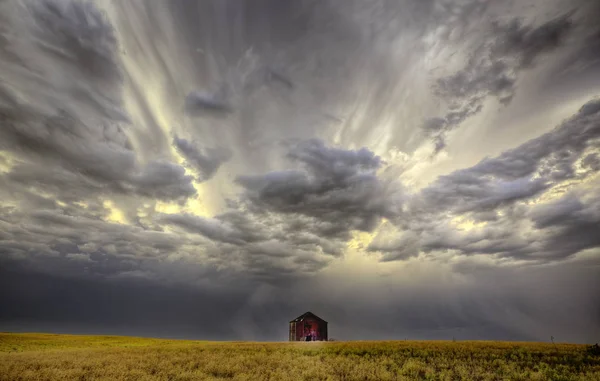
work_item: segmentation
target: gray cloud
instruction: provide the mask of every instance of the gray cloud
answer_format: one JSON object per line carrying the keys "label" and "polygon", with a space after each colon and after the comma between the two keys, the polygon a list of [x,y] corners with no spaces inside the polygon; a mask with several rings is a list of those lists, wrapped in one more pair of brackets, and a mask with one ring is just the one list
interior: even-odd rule
{"label": "gray cloud", "polygon": [[[185,176],[184,169],[161,159],[144,164],[139,162],[123,123],[127,119],[121,109],[120,87],[122,80],[117,42],[112,26],[98,9],[90,2],[76,2],[40,1],[26,4],[31,15],[32,31],[24,31],[21,40],[11,42],[16,46],[23,45],[23,59],[36,52],[45,58],[34,63],[38,67],[28,70],[8,61],[1,66],[12,75],[2,87],[7,103],[0,108],[0,119],[4,125],[0,133],[0,148],[22,158],[23,162],[18,171],[10,172],[7,178],[25,183],[38,182],[42,185],[49,182],[56,188],[58,198],[62,184],[47,173],[69,178],[67,182],[76,188],[90,188],[99,192],[106,191],[131,193],[164,199],[186,198],[196,193],[189,176]],[[11,82],[20,80],[25,84],[17,95]],[[35,167],[43,161],[53,167],[43,171]],[[51,91],[61,94],[62,98],[54,96]]]}
{"label": "gray cloud", "polygon": [[113,31],[112,25],[92,2],[80,2],[48,0],[38,2],[32,3],[29,9],[35,18],[37,27],[34,31],[39,39],[38,46],[52,56],[58,59],[61,63],[66,64],[75,69],[84,71],[84,75],[111,82],[121,80],[121,72],[118,62],[117,40]]}
{"label": "gray cloud", "polygon": [[[530,217],[536,228],[547,233],[543,242],[544,247],[543,258],[562,258],[566,255],[572,255],[584,250],[600,246],[600,239],[597,232],[600,221],[600,195],[596,192],[591,191],[587,192],[572,192],[551,203],[533,208],[530,213]],[[597,182],[592,185],[597,188],[599,184]]]}
{"label": "gray cloud", "polygon": [[[438,276],[434,269],[416,284],[412,275],[383,277],[376,283],[356,273],[344,275],[352,277],[352,282],[340,284],[341,277],[331,275],[275,286],[247,284],[234,280],[209,291],[177,285],[166,286],[144,278],[126,278],[103,282],[88,278],[63,278],[13,267],[0,268],[0,302],[14,307],[0,311],[0,325],[15,331],[30,331],[36,329],[58,332],[137,335],[216,340],[287,340],[287,321],[306,310],[312,310],[329,320],[330,336],[340,340],[359,340],[366,337],[376,340],[432,339],[465,340],[482,338],[505,340],[548,340],[548,331],[559,341],[593,343],[598,334],[597,273],[583,262],[556,268],[520,269],[511,268],[495,269],[463,261],[456,268],[463,276],[457,281]],[[207,312],[206,305],[214,307]]]}
{"label": "gray cloud", "polygon": [[299,214],[332,224],[332,234],[346,234],[353,230],[371,231],[382,218],[394,215],[393,195],[387,185],[377,177],[376,171],[383,165],[381,159],[365,148],[356,151],[344,150],[327,146],[320,140],[309,140],[294,145],[286,155],[291,161],[299,164],[304,169],[273,172],[264,175],[240,176],[235,180],[246,189],[246,197],[257,207],[288,214]]}
{"label": "gray cloud", "polygon": [[193,168],[197,169],[201,173],[199,180],[204,181],[210,179],[216,172],[222,164],[230,159],[232,155],[231,151],[225,148],[206,148],[201,150],[193,143],[175,136],[173,142],[174,145],[177,149],[185,158],[188,164]]}
{"label": "gray cloud", "polygon": [[583,167],[588,168],[594,171],[599,171],[600,169],[600,159],[597,154],[589,154],[583,159],[582,164]]}
{"label": "gray cloud", "polygon": [[[392,242],[376,239],[368,249],[384,253],[383,260],[400,260],[417,255],[419,251],[432,252],[443,250],[454,250],[468,254],[495,254],[523,260],[540,261],[562,260],[587,249],[598,247],[600,243],[593,232],[597,223],[596,202],[597,192],[593,191],[566,194],[553,203],[531,206],[526,203],[548,191],[562,191],[564,181],[577,181],[592,180],[597,172],[589,163],[590,152],[597,152],[600,147],[600,101],[592,100],[580,108],[579,112],[551,131],[520,146],[505,152],[494,158],[487,158],[470,168],[462,169],[441,177],[412,197],[405,212],[396,219],[396,223],[404,232]],[[468,232],[454,226],[450,219],[460,216],[466,216],[478,223],[487,223],[484,227]],[[528,227],[531,221],[533,228]]]}
{"label": "gray cloud", "polygon": [[600,61],[600,57],[598,54],[600,46],[600,28],[595,21],[600,14],[600,5],[594,2],[580,2],[574,8],[577,20],[574,29],[578,32],[577,38],[574,38],[569,41],[568,51],[554,66],[552,70],[549,74],[547,80],[567,88],[572,86],[573,82],[577,83],[581,80],[593,79],[593,75],[598,69]]}
{"label": "gray cloud", "polygon": [[132,182],[137,188],[137,192],[141,194],[160,199],[167,199],[186,198],[196,193],[191,181],[192,177],[185,175],[185,171],[181,166],[165,161],[153,161],[143,168],[140,173],[134,175]]}
{"label": "gray cloud", "polygon": [[[282,270],[289,275],[315,271],[324,267],[330,260],[327,256],[339,256],[346,241],[350,239],[352,230],[372,231],[380,222],[382,218],[394,215],[393,188],[378,178],[376,171],[383,165],[382,160],[367,149],[347,150],[326,146],[320,139],[289,143],[286,157],[301,169],[273,172],[262,175],[239,176],[236,180],[245,190],[238,202],[233,202],[229,211],[211,218],[200,217],[187,214],[176,214],[157,216],[157,222],[181,228],[190,233],[199,234],[215,242],[219,251],[245,257],[247,271],[258,271],[261,278],[280,277]],[[286,261],[285,265],[277,262]]]}
{"label": "gray cloud", "polygon": [[185,110],[192,115],[202,115],[206,113],[226,114],[232,112],[232,106],[224,99],[224,95],[216,94],[199,91],[193,91],[187,95],[185,102]]}
{"label": "gray cloud", "polygon": [[423,204],[427,209],[435,210],[443,205],[444,209],[459,212],[469,212],[479,210],[492,209],[506,202],[513,202],[531,197],[562,181],[578,177],[589,175],[589,170],[578,175],[575,167],[578,160],[583,159],[587,149],[595,149],[599,148],[600,128],[600,101],[592,100],[581,107],[578,113],[553,130],[514,149],[505,152],[495,158],[486,158],[473,167],[457,171],[449,175],[440,177],[435,184],[423,190]]}
{"label": "gray cloud", "polygon": [[[444,117],[438,117],[427,120],[423,127],[426,132],[443,140],[443,135],[483,109],[483,102],[490,96],[496,97],[501,104],[506,105],[510,103],[516,92],[516,84],[521,71],[533,68],[544,55],[557,49],[562,45],[573,28],[572,11],[564,15],[537,26],[525,25],[519,18],[507,23],[494,21],[491,26],[488,37],[482,41],[469,58],[464,68],[454,74],[437,79],[434,89],[434,93],[449,103],[449,110]],[[443,144],[438,144],[439,149],[443,148]]]}
{"label": "gray cloud", "polygon": [[492,31],[500,37],[491,49],[492,57],[513,57],[517,62],[517,67],[522,69],[530,67],[536,63],[543,54],[556,49],[564,42],[567,35],[573,28],[573,21],[570,19],[574,12],[569,13],[547,22],[537,27],[523,25],[522,21],[517,19],[507,24],[494,23]]}
{"label": "gray cloud", "polygon": [[[129,192],[164,199],[174,199],[194,195],[195,191],[191,184],[192,177],[185,175],[184,169],[174,164],[160,160],[153,161],[143,166],[137,163],[135,152],[127,148],[129,142],[118,126],[103,126],[85,125],[73,115],[64,112],[54,116],[42,116],[26,108],[21,115],[10,116],[4,119],[4,128],[1,134],[3,141],[3,147],[6,151],[26,155],[27,161],[38,162],[45,160],[57,167],[53,172],[62,172],[73,183],[83,183],[75,187],[91,187],[100,191],[107,188],[115,192]],[[28,177],[28,171],[10,172],[7,178],[25,182],[43,182],[45,177],[57,187],[61,188],[61,183],[47,173],[43,173],[32,166],[30,174],[36,177]]]}
{"label": "gray cloud", "polygon": [[215,241],[240,245],[247,242],[240,237],[240,233],[230,226],[228,226],[217,219],[211,219],[190,215],[166,215],[158,218],[160,221],[178,226],[183,228],[189,232],[200,234]]}
{"label": "gray cloud", "polygon": [[391,239],[384,239],[381,235],[377,235],[367,248],[368,251],[375,252],[379,252],[383,253],[381,261],[386,262],[407,260],[413,257],[417,257],[422,249],[419,235],[411,231],[405,231],[399,234],[394,232]]}

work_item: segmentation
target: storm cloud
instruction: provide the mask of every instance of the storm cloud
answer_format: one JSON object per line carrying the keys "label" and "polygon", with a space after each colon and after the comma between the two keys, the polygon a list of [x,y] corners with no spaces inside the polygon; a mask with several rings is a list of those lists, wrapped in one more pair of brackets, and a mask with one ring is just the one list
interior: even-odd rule
{"label": "storm cloud", "polygon": [[590,342],[600,334],[599,286],[600,244],[600,107],[597,57],[599,7],[583,0],[572,2],[529,0],[517,3],[480,1],[275,1],[202,0],[161,2],[142,1],[0,0],[0,305],[1,330],[109,333],[225,340],[286,340],[288,321],[309,309],[328,321],[335,339],[450,339],[547,340]]}
{"label": "storm cloud", "polygon": [[436,81],[434,93],[449,104],[449,110],[445,116],[428,119],[424,125],[425,132],[436,137],[438,151],[445,146],[443,142],[445,133],[457,127],[467,119],[481,111],[487,97],[495,97],[501,105],[508,105],[515,95],[518,79],[521,72],[535,66],[544,56],[563,45],[574,26],[571,20],[573,11],[537,26],[524,25],[522,20],[516,18],[507,23],[495,21],[490,25],[487,38],[483,39],[470,56],[465,67],[452,75],[440,78]]}
{"label": "storm cloud", "polygon": [[324,146],[324,142],[317,140],[309,140],[297,144],[288,151],[287,157],[292,161],[300,164],[302,169],[273,172],[264,175],[240,176],[235,180],[246,189],[245,195],[252,203],[254,207],[286,214],[297,214],[314,218],[330,225],[338,232],[355,230],[372,231],[381,218],[393,216],[394,206],[392,196],[386,184],[378,178],[376,172],[382,165],[381,159],[365,148],[354,151]]}
{"label": "storm cloud", "polygon": [[[410,197],[404,212],[395,222],[403,232],[387,241],[376,240],[369,246],[369,250],[382,252],[386,261],[418,255],[419,251],[428,252],[451,250],[465,254],[492,254],[522,260],[541,262],[567,258],[584,250],[598,247],[598,241],[592,233],[598,221],[595,202],[598,184],[597,171],[585,164],[589,156],[600,149],[600,100],[592,100],[581,107],[578,113],[549,132],[525,143],[494,158],[485,158],[474,166],[441,176],[433,183]],[[567,183],[571,186],[576,183],[586,183],[585,187],[571,190]],[[539,202],[545,195],[549,201]],[[572,211],[568,207],[579,208]]]}
{"label": "storm cloud", "polygon": [[184,139],[181,139],[176,136],[173,142],[176,148],[186,160],[189,166],[196,169],[200,172],[199,180],[204,181],[210,179],[224,162],[228,161],[231,157],[231,152],[225,148],[206,148],[202,150],[192,143]]}

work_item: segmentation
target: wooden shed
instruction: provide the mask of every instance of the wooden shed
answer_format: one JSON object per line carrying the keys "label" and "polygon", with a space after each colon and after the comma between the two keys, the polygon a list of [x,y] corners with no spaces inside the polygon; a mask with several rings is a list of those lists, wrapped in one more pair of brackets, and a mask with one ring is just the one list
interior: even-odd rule
{"label": "wooden shed", "polygon": [[328,341],[328,333],[327,328],[328,322],[322,319],[311,312],[307,312],[294,319],[289,322],[289,341]]}

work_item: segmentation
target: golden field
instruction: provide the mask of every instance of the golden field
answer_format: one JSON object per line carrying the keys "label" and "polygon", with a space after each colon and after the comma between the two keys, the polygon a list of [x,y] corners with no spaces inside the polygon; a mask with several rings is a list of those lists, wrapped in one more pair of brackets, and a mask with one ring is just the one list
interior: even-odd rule
{"label": "golden field", "polygon": [[130,337],[0,333],[0,380],[266,380],[557,380],[600,380],[600,357],[587,352],[585,345],[505,342],[389,341],[365,342],[288,343],[214,342],[151,339]]}

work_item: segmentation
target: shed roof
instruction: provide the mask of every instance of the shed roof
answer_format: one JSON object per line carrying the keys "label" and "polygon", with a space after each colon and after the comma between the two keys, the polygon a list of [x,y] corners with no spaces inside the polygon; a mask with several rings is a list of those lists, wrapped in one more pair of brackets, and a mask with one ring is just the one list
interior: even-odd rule
{"label": "shed roof", "polygon": [[307,318],[311,317],[319,320],[326,323],[328,322],[317,316],[311,312],[310,311],[301,315],[295,319],[291,320],[290,323],[295,322],[297,322],[305,320]]}

